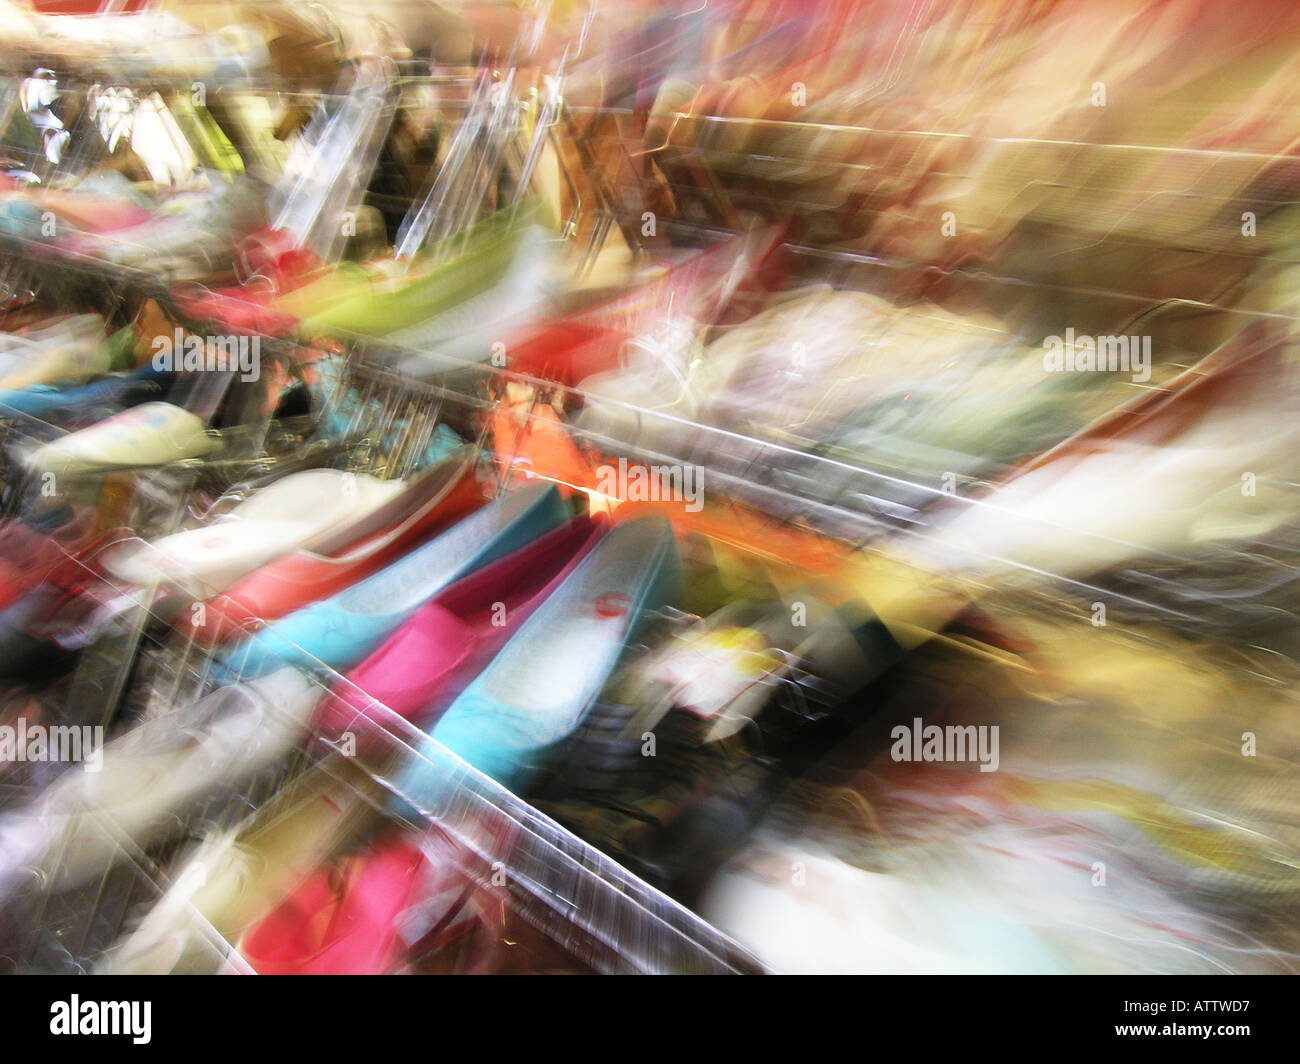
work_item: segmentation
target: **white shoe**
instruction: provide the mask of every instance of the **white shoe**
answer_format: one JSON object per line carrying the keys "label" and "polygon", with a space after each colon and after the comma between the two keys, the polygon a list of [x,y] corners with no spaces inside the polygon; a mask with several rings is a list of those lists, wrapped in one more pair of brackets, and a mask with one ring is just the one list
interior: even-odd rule
{"label": "white shoe", "polygon": [[265,487],[212,524],[170,535],[152,543],[137,541],[115,548],[104,557],[107,574],[124,582],[143,585],[166,583],[195,598],[207,598],[220,593],[243,576],[282,554],[300,548],[309,549],[343,525],[363,518],[398,495],[407,486],[400,480],[385,481],[327,468],[295,473]]}
{"label": "white shoe", "polygon": [[310,715],[321,695],[321,688],[305,674],[287,667],[258,681],[219,688],[193,705],[147,721],[105,746],[96,758],[66,772],[27,806],[0,818],[0,895],[34,876],[48,889],[63,891],[103,873],[123,855],[118,834],[144,850],[184,829],[187,818],[279,761],[301,741]]}
{"label": "white shoe", "polygon": [[170,462],[201,457],[220,449],[221,441],[198,416],[175,405],[161,401],[147,403],[124,411],[97,424],[37,447],[27,458],[27,464],[33,472],[67,475],[163,465]]}
{"label": "white shoe", "polygon": [[170,887],[135,930],[124,937],[98,964],[96,974],[207,974],[217,971],[226,959],[227,946],[341,844],[364,807],[358,791],[316,770],[236,828],[208,836],[178,865]]}

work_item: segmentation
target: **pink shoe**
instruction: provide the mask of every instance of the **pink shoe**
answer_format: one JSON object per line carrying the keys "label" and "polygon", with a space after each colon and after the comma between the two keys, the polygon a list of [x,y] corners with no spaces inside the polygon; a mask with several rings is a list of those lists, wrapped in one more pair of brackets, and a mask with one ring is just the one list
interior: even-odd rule
{"label": "pink shoe", "polygon": [[373,730],[394,713],[416,724],[434,720],[608,531],[605,517],[575,517],[525,547],[460,580],[429,601],[370,656],[350,671],[318,710],[316,724],[326,736]]}
{"label": "pink shoe", "polygon": [[321,866],[279,905],[253,925],[244,937],[239,951],[258,973],[267,975],[383,974],[392,970],[403,949],[398,928],[398,917],[411,907],[426,878],[426,861],[420,849],[402,838],[373,843],[365,851],[338,864]]}

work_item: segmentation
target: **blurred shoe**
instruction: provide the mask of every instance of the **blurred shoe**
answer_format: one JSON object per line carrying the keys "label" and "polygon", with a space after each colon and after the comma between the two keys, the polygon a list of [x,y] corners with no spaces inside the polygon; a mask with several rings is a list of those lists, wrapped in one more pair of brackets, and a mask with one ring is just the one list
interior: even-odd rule
{"label": "blurred shoe", "polygon": [[695,330],[684,319],[675,319],[654,335],[642,334],[630,340],[625,348],[625,364],[619,369],[588,376],[579,385],[584,398],[582,410],[574,420],[575,430],[595,438],[598,446],[606,440],[628,447],[639,447],[658,453],[678,453],[690,443],[701,405],[697,384],[692,385],[692,367],[701,360],[703,349]]}
{"label": "blurred shoe", "polygon": [[109,353],[104,344],[104,320],[97,314],[85,314],[63,319],[39,331],[22,334],[6,334],[0,337],[0,390],[17,390],[40,384],[81,380],[109,370]]}
{"label": "blurred shoe", "polygon": [[743,317],[755,297],[761,298],[776,280],[772,267],[782,234],[778,227],[767,227],[732,239],[719,247],[694,254],[625,293],[558,320],[548,320],[526,328],[507,338],[506,369],[512,373],[529,375],[575,387],[588,378],[617,371],[628,339],[663,328],[665,321],[691,322],[703,327],[738,315]]}
{"label": "blurred shoe", "polygon": [[214,290],[181,291],[174,294],[179,309],[189,320],[215,323],[240,334],[278,336],[292,332],[298,321],[297,317],[273,306],[277,299],[316,283],[326,283],[328,278],[341,285],[344,280],[309,250],[292,246],[290,234],[261,230],[249,235],[236,250],[236,265],[245,281],[241,285]]}
{"label": "blurred shoe", "polygon": [[271,562],[241,580],[181,623],[181,636],[208,644],[238,639],[291,612],[347,588],[396,560],[429,536],[483,505],[484,497],[476,476],[474,454],[464,447],[410,483],[403,493],[373,513],[333,532],[313,549],[300,549]]}
{"label": "blurred shoe", "polygon": [[526,385],[515,385],[508,390],[507,397],[516,387],[523,393],[518,402],[501,401],[492,414],[490,429],[493,449],[499,462],[512,478],[528,479],[534,476],[543,476],[565,485],[570,493],[576,489],[595,489],[598,477],[591,463],[578,448],[565,424],[550,403],[537,401],[533,388]]}
{"label": "blurred shoe", "polygon": [[45,239],[47,220],[42,208],[25,196],[9,194],[0,199],[0,234],[26,241],[37,241]]}
{"label": "blurred shoe", "polygon": [[521,549],[456,582],[429,601],[385,643],[345,677],[322,707],[317,722],[328,735],[356,730],[381,722],[389,711],[418,724],[438,715],[606,534],[607,522],[581,514]]}
{"label": "blurred shoe", "polygon": [[101,234],[81,233],[59,243],[65,250],[124,267],[148,269],[155,275],[171,281],[210,276],[229,268],[233,260],[233,243],[249,226],[249,222],[260,213],[256,191],[243,179],[232,180],[216,171],[207,173],[206,188],[175,194],[146,223]]}
{"label": "blurred shoe", "polygon": [[265,487],[209,525],[173,534],[152,543],[139,542],[111,550],[103,560],[107,576],[131,584],[146,586],[159,582],[197,599],[215,595],[253,569],[297,547],[307,547],[344,524],[364,519],[403,490],[405,484],[331,469],[317,469],[292,474]]}
{"label": "blurred shoe", "polygon": [[410,908],[428,874],[421,848],[401,838],[376,841],[360,852],[318,869],[279,905],[250,928],[239,943],[240,953],[260,975],[386,974],[393,969],[403,949],[397,919]]}
{"label": "blurred shoe", "polygon": [[172,836],[218,796],[227,795],[294,749],[321,691],[316,684],[295,669],[285,669],[260,681],[218,689],[192,706],[146,721],[95,753],[102,761],[96,771],[93,762],[65,773],[28,805],[0,817],[0,893],[7,893],[37,873],[44,889],[67,889],[99,875],[125,854],[114,834],[119,831],[143,850]]}
{"label": "blurred shoe", "polygon": [[464,576],[534,540],[561,522],[567,515],[555,487],[540,484],[501,496],[396,563],[340,593],[283,617],[254,634],[222,650],[215,670],[218,678],[235,679],[242,676],[255,676],[292,662],[311,669],[322,664],[337,668],[357,664],[436,593]]}
{"label": "blurred shoe", "polygon": [[[408,266],[389,265],[384,276],[377,269],[373,278],[331,305],[306,313],[300,327],[301,336],[363,334],[373,336],[384,336],[422,323],[489,289],[503,278],[515,257],[530,211],[510,209],[479,222],[465,233],[423,253]],[[302,304],[305,290],[295,294],[294,302]]]}
{"label": "blurred shoe", "polygon": [[[431,732],[432,738],[478,769],[509,787],[524,788],[549,759],[548,754],[577,728],[595,702],[628,645],[655,611],[674,600],[680,592],[681,569],[670,525],[653,517],[617,526],[596,546],[452,705]],[[418,759],[405,769],[397,791],[418,806],[435,798],[443,781],[430,777],[428,764]]]}
{"label": "blurred shoe", "polygon": [[96,425],[39,446],[26,459],[33,472],[72,475],[162,465],[170,462],[202,457],[220,449],[221,440],[209,431],[205,422],[193,413],[166,402],[150,402],[118,414]]}
{"label": "blurred shoe", "polygon": [[116,411],[163,399],[178,379],[176,374],[146,367],[130,373],[111,375],[95,382],[77,387],[36,385],[20,389],[0,391],[0,409],[45,419],[59,412],[105,410],[105,417]]}
{"label": "blurred shoe", "polygon": [[4,609],[23,595],[51,577],[56,568],[76,564],[75,559],[92,556],[105,546],[129,535],[125,529],[106,537],[96,538],[85,532],[46,534],[38,532],[17,518],[8,518],[0,522],[0,609]]}
{"label": "blurred shoe", "polygon": [[369,808],[351,780],[339,781],[323,769],[297,777],[236,828],[211,834],[177,862],[169,888],[132,931],[125,935],[96,965],[96,974],[213,974],[221,968],[230,946],[254,921],[278,903],[366,819]]}
{"label": "blurred shoe", "polygon": [[505,337],[506,351],[506,369],[513,374],[536,377],[575,388],[584,378],[617,366],[620,353],[629,336],[625,331],[581,322],[571,319],[547,319],[516,330]]}
{"label": "blurred shoe", "polygon": [[527,323],[548,303],[550,279],[558,241],[555,234],[534,224],[524,230],[514,256],[502,277],[489,288],[415,325],[390,333],[386,339],[398,347],[420,352],[403,359],[397,369],[405,375],[426,378],[441,372],[454,371],[468,364],[486,363],[492,354],[494,343]]}
{"label": "blurred shoe", "polygon": [[[1184,552],[1194,544],[1237,538],[1254,540],[1296,520],[1297,504],[1293,493],[1275,488],[1247,493],[1242,485],[1246,475],[1276,485],[1294,481],[1297,470],[1297,414],[1300,396],[1288,383],[1286,344],[1256,324],[1173,380],[1167,390],[1144,392],[1139,398],[1014,471],[983,500],[948,510],[919,543],[929,565],[986,578],[1018,566],[1075,579],[1143,555]],[[1269,424],[1271,431],[1261,437],[1251,426]]]}
{"label": "blurred shoe", "polygon": [[120,544],[133,538],[129,529],[118,528],[95,537],[44,570],[41,580],[0,612],[0,683],[16,683],[37,689],[72,673],[86,647],[119,630],[114,622],[136,602],[100,578],[103,558]]}
{"label": "blurred shoe", "polygon": [[147,223],[152,217],[151,213],[138,202],[94,191],[83,182],[69,190],[33,189],[29,194],[40,210],[52,212],[56,217],[53,235],[46,231],[46,237],[61,237],[71,232],[108,233]]}

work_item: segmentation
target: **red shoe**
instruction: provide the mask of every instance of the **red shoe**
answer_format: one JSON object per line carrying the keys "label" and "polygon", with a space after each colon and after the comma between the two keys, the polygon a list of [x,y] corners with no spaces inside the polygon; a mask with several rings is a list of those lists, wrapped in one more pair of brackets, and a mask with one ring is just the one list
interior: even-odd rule
{"label": "red shoe", "polygon": [[[299,887],[247,931],[238,951],[258,973],[265,975],[385,974],[392,971],[404,951],[400,919],[427,890],[438,869],[433,869],[419,848],[403,838],[376,842],[357,855],[317,869]],[[449,900],[454,904],[465,891],[458,891]]]}
{"label": "red shoe", "polygon": [[515,334],[507,345],[510,372],[557,382],[575,388],[581,379],[618,366],[621,349],[630,336],[628,332],[570,320],[542,320]]}
{"label": "red shoe", "polygon": [[420,478],[394,500],[342,531],[313,551],[301,550],[285,555],[242,579],[221,595],[207,601],[202,609],[194,609],[177,630],[182,637],[209,645],[239,638],[286,614],[331,595],[381,569],[436,532],[483,505],[485,498],[476,476],[474,452],[467,448],[457,451]]}
{"label": "red shoe", "polygon": [[574,388],[586,377],[616,369],[625,340],[649,328],[657,316],[667,313],[688,315],[703,324],[733,323],[755,312],[769,291],[779,287],[784,277],[784,261],[779,252],[785,232],[780,226],[768,226],[734,238],[714,248],[697,253],[667,269],[662,276],[639,286],[630,292],[562,320],[543,321],[519,332],[507,341],[508,372],[552,380]]}
{"label": "red shoe", "polygon": [[293,332],[299,322],[296,317],[273,308],[272,303],[281,295],[294,291],[328,272],[328,267],[311,251],[293,246],[290,235],[282,231],[262,230],[249,236],[235,253],[244,281],[240,285],[215,290],[201,289],[197,294],[176,294],[175,299],[181,313],[192,320],[220,324],[234,332],[251,335],[281,336]]}
{"label": "red shoe", "polygon": [[118,528],[96,536],[83,534],[71,536],[48,535],[37,532],[15,517],[0,524],[0,609],[4,608],[41,584],[47,583],[67,589],[84,583],[86,579],[94,574],[94,559],[109,546],[132,538],[131,530]]}

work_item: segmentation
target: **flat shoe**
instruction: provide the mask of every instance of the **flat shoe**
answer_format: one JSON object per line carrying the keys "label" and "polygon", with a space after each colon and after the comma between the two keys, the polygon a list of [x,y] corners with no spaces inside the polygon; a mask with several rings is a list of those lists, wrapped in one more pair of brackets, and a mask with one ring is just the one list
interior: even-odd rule
{"label": "flat shoe", "polygon": [[70,475],[158,465],[205,456],[221,448],[221,442],[195,414],[167,402],[150,402],[117,414],[98,424],[40,446],[28,456],[27,464],[34,472]]}
{"label": "flat shoe", "polygon": [[[680,592],[681,568],[671,528],[662,518],[647,518],[616,526],[519,630],[487,668],[455,701],[431,732],[432,738],[467,762],[510,788],[526,785],[548,760],[547,753],[576,729],[598,697],[629,643],[653,612],[672,601]],[[418,758],[404,771],[397,791],[416,805],[436,799],[442,784]]]}
{"label": "flat shoe", "polygon": [[567,515],[554,486],[539,484],[501,496],[394,564],[338,594],[281,618],[249,637],[222,650],[215,669],[217,677],[232,680],[242,676],[256,676],[291,662],[310,669],[323,664],[336,668],[357,664],[433,595],[469,573],[517,549],[559,524]]}
{"label": "flat shoe", "polygon": [[242,637],[287,614],[347,588],[393,562],[426,539],[482,505],[485,499],[477,480],[472,450],[461,447],[432,469],[410,482],[407,490],[377,511],[331,533],[326,541],[284,555],[248,575],[181,623],[181,636],[208,644],[221,643]]}
{"label": "flat shoe", "polygon": [[217,795],[226,794],[284,756],[302,739],[307,718],[319,698],[319,686],[299,671],[287,668],[258,682],[218,689],[193,705],[145,722],[103,747],[100,770],[71,769],[27,806],[0,818],[0,894],[19,883],[34,870],[40,871],[47,889],[67,889],[106,870],[123,853],[101,816],[143,849],[180,830],[188,815],[199,812]]}
{"label": "flat shoe", "polygon": [[428,602],[369,657],[348,674],[322,706],[317,721],[325,733],[337,734],[380,722],[387,711],[418,723],[440,712],[562,582],[606,533],[607,522],[580,515],[513,553],[456,582]]}
{"label": "flat shoe", "polygon": [[106,574],[127,583],[141,585],[165,583],[199,599],[215,595],[260,565],[299,546],[307,546],[348,521],[368,514],[401,492],[404,484],[326,468],[292,474],[261,489],[214,524],[170,535],[152,543],[136,543],[112,550],[104,559]]}

